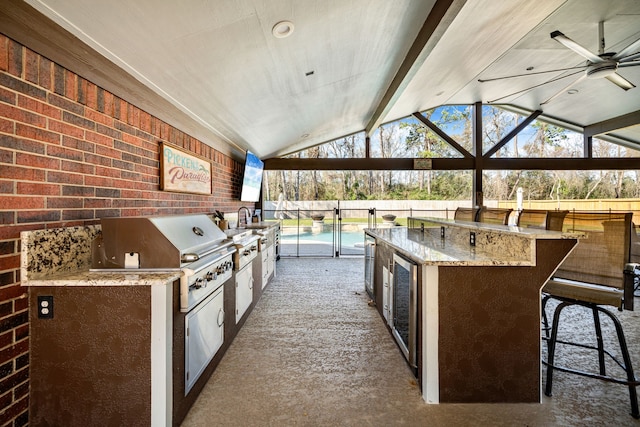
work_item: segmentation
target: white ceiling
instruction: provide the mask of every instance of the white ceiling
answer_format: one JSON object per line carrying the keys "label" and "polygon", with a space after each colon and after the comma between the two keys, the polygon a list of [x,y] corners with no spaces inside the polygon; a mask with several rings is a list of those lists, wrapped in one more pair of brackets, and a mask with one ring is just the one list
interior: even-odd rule
{"label": "white ceiling", "polygon": [[[203,136],[208,133],[241,150],[250,149],[263,159],[286,154],[441,105],[487,102],[543,82],[560,74],[547,74],[483,83],[476,80],[525,72],[528,66],[538,71],[583,65],[585,59],[550,38],[551,31],[558,30],[593,52],[598,53],[598,21],[604,21],[607,51],[618,51],[640,38],[640,0],[454,0],[448,14],[439,23],[427,18],[437,0],[182,0],[25,0],[29,4],[89,45],[190,118]],[[577,95],[563,94],[542,108],[539,104],[569,83],[570,77],[500,100],[527,111],[542,110],[545,117],[561,119],[577,126],[585,126],[640,111],[640,66],[618,70],[620,74],[639,87],[626,92],[607,80],[587,79],[576,85]],[[272,27],[282,19],[295,23],[293,35],[280,39],[272,36]],[[640,144],[640,125],[616,131],[615,135]],[[426,34],[432,37],[417,43],[418,52],[410,48]],[[428,27],[439,24],[431,33]]]}

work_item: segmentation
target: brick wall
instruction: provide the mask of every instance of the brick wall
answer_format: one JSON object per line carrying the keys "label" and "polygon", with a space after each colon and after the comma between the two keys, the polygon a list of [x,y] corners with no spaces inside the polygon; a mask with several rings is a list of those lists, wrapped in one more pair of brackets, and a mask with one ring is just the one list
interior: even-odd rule
{"label": "brick wall", "polygon": [[[20,284],[20,231],[71,226],[96,223],[99,217],[212,212],[216,209],[226,212],[236,212],[242,203],[237,201],[242,173],[242,164],[119,98],[88,81],[0,34],[0,425],[28,425],[28,347],[29,335],[27,294]],[[213,167],[213,195],[195,195],[164,192],[159,190],[159,144],[161,140],[180,146],[195,154],[211,160]]]}

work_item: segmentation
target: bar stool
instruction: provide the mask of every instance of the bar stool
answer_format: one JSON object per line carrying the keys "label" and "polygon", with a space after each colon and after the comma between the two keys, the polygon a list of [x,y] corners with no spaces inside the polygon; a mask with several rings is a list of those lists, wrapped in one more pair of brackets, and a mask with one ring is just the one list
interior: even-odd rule
{"label": "bar stool", "polygon": [[[543,310],[549,297],[560,302],[554,311],[550,334],[547,332],[547,360],[542,362],[547,365],[545,395],[552,396],[553,370],[566,372],[628,386],[631,409],[631,415],[635,418],[640,418],[636,389],[640,382],[635,376],[622,326],[619,320],[607,307],[613,307],[619,310],[634,310],[633,281],[638,269],[638,264],[629,263],[629,252],[631,221],[631,213],[572,212],[566,215],[563,228],[568,231],[581,231],[587,235],[587,239],[580,239],[578,244],[558,268],[553,277],[543,286]],[[562,311],[569,306],[583,307],[590,311],[593,317],[596,340],[596,346],[585,343],[559,340],[558,333]],[[598,370],[579,370],[575,365],[559,366],[554,363],[558,344],[574,346],[596,351],[598,358]],[[601,314],[610,319],[614,325],[622,361],[605,348],[601,324]],[[605,363],[606,356],[622,369],[624,376],[608,376]]]}

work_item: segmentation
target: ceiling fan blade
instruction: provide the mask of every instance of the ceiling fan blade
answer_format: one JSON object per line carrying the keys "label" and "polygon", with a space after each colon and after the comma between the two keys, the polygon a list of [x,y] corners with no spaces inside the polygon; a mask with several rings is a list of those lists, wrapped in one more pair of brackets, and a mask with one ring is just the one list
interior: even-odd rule
{"label": "ceiling fan blade", "polygon": [[566,47],[572,50],[576,53],[582,56],[588,60],[593,63],[598,63],[604,61],[599,56],[591,52],[587,49],[572,40],[566,36],[561,32],[556,30],[550,34],[551,38],[557,41]]}
{"label": "ceiling fan blade", "polygon": [[626,91],[628,90],[636,87],[635,85],[617,73],[614,73],[610,75],[605,77],[605,78],[618,86]]}
{"label": "ceiling fan blade", "polygon": [[478,79],[478,82],[482,83],[487,82],[506,79],[535,75],[556,72],[561,72],[571,70],[577,70],[575,69],[584,70],[588,66],[583,66],[573,67],[542,71],[512,75],[498,77],[485,79]]}
{"label": "ceiling fan blade", "polygon": [[638,53],[637,56],[638,56],[638,60],[635,61],[631,61],[622,63],[618,63],[618,68],[621,68],[639,66],[640,64],[640,53]]}
{"label": "ceiling fan blade", "polygon": [[640,54],[640,38],[633,43],[628,46],[621,51],[615,54],[611,59],[617,60],[621,62],[625,62],[633,59],[629,59],[630,56],[638,57]]}
{"label": "ceiling fan blade", "polygon": [[491,104],[504,99],[530,90],[544,85],[550,83],[569,77],[582,72],[581,70],[569,74],[551,79],[539,84],[511,93],[487,102],[489,104]]}
{"label": "ceiling fan blade", "polygon": [[541,106],[547,104],[559,96],[564,93],[573,86],[582,80],[587,78],[587,74],[583,74],[583,75],[556,93],[546,100],[540,103]]}
{"label": "ceiling fan blade", "polygon": [[622,64],[626,64],[635,60],[640,59],[640,52],[633,54],[620,59],[619,62],[620,66],[622,66]]}

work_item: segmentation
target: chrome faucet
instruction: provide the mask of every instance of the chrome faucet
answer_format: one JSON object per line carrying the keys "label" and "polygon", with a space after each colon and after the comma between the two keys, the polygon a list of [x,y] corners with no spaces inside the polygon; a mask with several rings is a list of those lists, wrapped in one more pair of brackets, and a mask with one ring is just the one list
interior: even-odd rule
{"label": "chrome faucet", "polygon": [[241,220],[240,213],[243,209],[246,211],[244,218],[245,218],[245,226],[248,224],[250,216],[251,216],[251,212],[249,209],[249,208],[243,206],[238,209],[238,219],[237,228],[240,228],[241,224]]}

